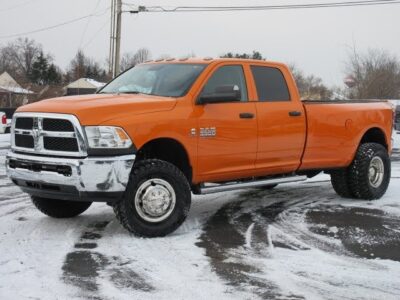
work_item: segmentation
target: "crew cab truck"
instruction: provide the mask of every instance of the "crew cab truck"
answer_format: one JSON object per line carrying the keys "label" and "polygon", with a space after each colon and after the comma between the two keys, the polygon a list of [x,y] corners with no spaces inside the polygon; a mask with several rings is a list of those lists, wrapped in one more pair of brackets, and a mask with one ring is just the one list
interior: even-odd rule
{"label": "crew cab truck", "polygon": [[119,75],[96,94],[92,95],[65,97],[41,101],[18,108],[12,120],[12,147],[6,158],[7,172],[12,181],[31,196],[33,204],[46,215],[56,218],[69,218],[81,214],[95,201],[106,202],[113,207],[117,218],[127,230],[137,235],[149,237],[164,236],[174,231],[184,222],[190,207],[192,194],[205,194],[254,187],[269,189],[278,184],[305,180],[323,171],[330,174],[334,190],[342,197],[371,200],[380,198],[385,192],[390,181],[391,167],[390,159],[393,112],[390,103],[377,101],[301,101],[295,82],[288,68],[285,64],[263,61],[227,59],[198,59],[176,60],[169,59],[141,64]]}

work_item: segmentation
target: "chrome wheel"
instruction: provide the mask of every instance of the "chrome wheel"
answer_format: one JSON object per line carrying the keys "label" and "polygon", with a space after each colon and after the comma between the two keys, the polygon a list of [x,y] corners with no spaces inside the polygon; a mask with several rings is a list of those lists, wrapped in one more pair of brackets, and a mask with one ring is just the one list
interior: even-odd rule
{"label": "chrome wheel", "polygon": [[371,160],[368,174],[370,185],[375,188],[376,188],[380,187],[383,181],[384,177],[384,165],[383,161],[380,157],[376,156]]}
{"label": "chrome wheel", "polygon": [[136,193],[135,198],[135,207],[137,212],[141,218],[148,222],[155,223],[161,222],[168,218],[174,210],[176,202],[176,195],[174,190],[172,186],[166,181],[162,179],[154,178],[156,179],[150,179],[142,183],[139,187]]}

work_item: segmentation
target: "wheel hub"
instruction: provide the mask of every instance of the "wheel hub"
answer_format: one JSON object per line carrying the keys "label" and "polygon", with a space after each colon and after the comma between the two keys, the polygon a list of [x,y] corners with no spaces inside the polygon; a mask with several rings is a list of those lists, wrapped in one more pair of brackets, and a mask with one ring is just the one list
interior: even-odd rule
{"label": "wheel hub", "polygon": [[176,197],[173,187],[166,181],[162,179],[149,179],[141,184],[138,189],[135,196],[135,204],[136,210],[141,218],[149,222],[155,223],[160,222],[164,220],[169,217],[175,207]]}
{"label": "wheel hub", "polygon": [[377,188],[382,184],[384,177],[384,165],[383,160],[379,157],[377,156],[372,159],[370,163],[368,175],[369,177],[369,181],[372,187]]}

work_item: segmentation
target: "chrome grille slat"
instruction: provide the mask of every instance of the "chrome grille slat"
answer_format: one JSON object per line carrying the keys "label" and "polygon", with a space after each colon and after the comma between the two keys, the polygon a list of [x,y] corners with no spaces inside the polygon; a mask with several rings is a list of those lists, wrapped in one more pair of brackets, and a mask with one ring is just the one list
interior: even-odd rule
{"label": "chrome grille slat", "polygon": [[76,136],[75,132],[58,132],[46,131],[42,131],[42,135],[45,137],[52,137],[69,138],[75,138]]}
{"label": "chrome grille slat", "polygon": [[[72,115],[49,113],[15,113],[12,123],[12,149],[17,151],[45,155],[82,157],[87,156],[86,146],[81,125],[76,117]],[[33,139],[33,148],[32,146],[31,139]]]}
{"label": "chrome grille slat", "polygon": [[[62,132],[46,131],[42,130],[42,136],[49,137],[58,137],[71,138],[75,138],[76,136],[75,132]],[[33,135],[33,131],[31,130],[20,129],[16,129],[14,130],[15,134],[24,135]]]}
{"label": "chrome grille slat", "polygon": [[16,134],[25,135],[33,135],[32,130],[22,129],[14,129],[14,133]]}

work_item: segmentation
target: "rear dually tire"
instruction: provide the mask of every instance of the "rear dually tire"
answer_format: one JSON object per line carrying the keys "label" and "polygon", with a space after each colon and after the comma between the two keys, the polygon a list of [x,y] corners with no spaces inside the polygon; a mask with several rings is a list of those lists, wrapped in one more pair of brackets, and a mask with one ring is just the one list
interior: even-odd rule
{"label": "rear dually tire", "polygon": [[389,185],[391,176],[391,161],[387,149],[382,145],[375,143],[365,143],[360,146],[353,161],[348,170],[349,174],[349,186],[354,196],[359,199],[370,200],[379,199],[384,195]]}

